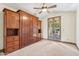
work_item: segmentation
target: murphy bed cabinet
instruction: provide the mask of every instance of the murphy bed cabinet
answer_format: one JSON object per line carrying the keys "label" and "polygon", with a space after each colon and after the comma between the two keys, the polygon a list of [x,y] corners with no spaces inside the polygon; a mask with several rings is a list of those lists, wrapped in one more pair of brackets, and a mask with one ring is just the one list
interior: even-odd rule
{"label": "murphy bed cabinet", "polygon": [[8,9],[5,9],[3,10],[4,14],[4,50],[5,54],[7,54],[19,49],[31,44],[36,42],[40,40],[41,40],[41,22],[40,19],[39,21],[37,17],[30,14],[24,11],[20,10],[19,10],[16,12],[13,11]]}
{"label": "murphy bed cabinet", "polygon": [[31,16],[27,13],[23,11],[19,10],[18,13],[20,17],[20,48],[24,47],[32,43],[32,38],[31,40],[32,36],[32,23]]}
{"label": "murphy bed cabinet", "polygon": [[[38,27],[39,21],[37,17],[30,14],[24,11],[20,10],[18,10],[18,11],[20,18],[20,39],[21,37],[20,42],[20,48],[24,47],[35,42],[39,41],[41,38],[41,36],[39,40],[38,36],[39,38],[39,31],[38,33],[39,29]],[[40,29],[41,31],[41,26]]]}

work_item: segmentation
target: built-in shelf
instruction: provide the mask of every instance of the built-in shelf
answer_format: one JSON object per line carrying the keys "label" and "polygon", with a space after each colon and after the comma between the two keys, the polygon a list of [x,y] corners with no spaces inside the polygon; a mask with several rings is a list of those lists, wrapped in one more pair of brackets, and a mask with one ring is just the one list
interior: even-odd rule
{"label": "built-in shelf", "polygon": [[38,33],[41,33],[41,29],[38,29]]}
{"label": "built-in shelf", "polygon": [[17,36],[19,32],[19,29],[7,29],[7,36]]}

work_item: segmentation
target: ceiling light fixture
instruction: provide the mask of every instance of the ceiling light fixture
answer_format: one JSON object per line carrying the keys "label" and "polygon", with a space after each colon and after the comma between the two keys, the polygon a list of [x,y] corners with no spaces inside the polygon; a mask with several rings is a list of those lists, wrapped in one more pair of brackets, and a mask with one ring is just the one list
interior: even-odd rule
{"label": "ceiling light fixture", "polygon": [[44,12],[46,12],[48,10],[45,8],[41,10]]}
{"label": "ceiling light fixture", "polygon": [[45,12],[49,13],[49,11],[48,10],[52,8],[56,8],[57,6],[58,5],[47,6],[47,4],[43,3],[44,4],[40,7],[34,7],[34,9],[36,9],[40,10],[39,14],[43,13],[41,12]]}

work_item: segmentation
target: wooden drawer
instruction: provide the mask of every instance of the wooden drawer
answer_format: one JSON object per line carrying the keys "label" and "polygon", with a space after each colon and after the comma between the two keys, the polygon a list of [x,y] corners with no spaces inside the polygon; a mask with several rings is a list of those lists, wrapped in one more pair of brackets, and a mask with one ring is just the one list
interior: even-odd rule
{"label": "wooden drawer", "polygon": [[11,42],[14,41],[12,36],[8,36],[10,37],[7,37],[7,42]]}
{"label": "wooden drawer", "polygon": [[12,44],[8,45],[7,44],[7,48],[15,46]]}
{"label": "wooden drawer", "polygon": [[7,42],[19,41],[19,36],[8,36],[7,38]]}
{"label": "wooden drawer", "polygon": [[19,49],[19,45],[14,45],[16,46],[11,46],[7,47],[7,52],[9,53]]}
{"label": "wooden drawer", "polygon": [[19,41],[14,41],[14,45],[19,45]]}
{"label": "wooden drawer", "polygon": [[11,47],[16,45],[19,46],[19,41],[15,41],[7,43],[7,47]]}
{"label": "wooden drawer", "polygon": [[7,52],[12,52],[19,49],[19,45],[13,45],[15,46],[11,45],[13,46],[8,46],[7,48]]}
{"label": "wooden drawer", "polygon": [[7,48],[12,47],[14,46],[14,42],[8,42],[7,44]]}
{"label": "wooden drawer", "polygon": [[14,36],[14,41],[19,41],[19,36]]}
{"label": "wooden drawer", "polygon": [[7,53],[13,52],[15,48],[14,47],[11,47],[7,48]]}

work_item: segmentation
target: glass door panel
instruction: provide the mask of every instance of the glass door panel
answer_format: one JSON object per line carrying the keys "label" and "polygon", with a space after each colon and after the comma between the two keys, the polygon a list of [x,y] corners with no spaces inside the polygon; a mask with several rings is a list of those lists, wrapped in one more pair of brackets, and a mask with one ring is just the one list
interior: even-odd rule
{"label": "glass door panel", "polygon": [[57,16],[59,17],[53,17],[48,19],[48,38],[54,40],[60,40],[61,38],[61,17]]}

